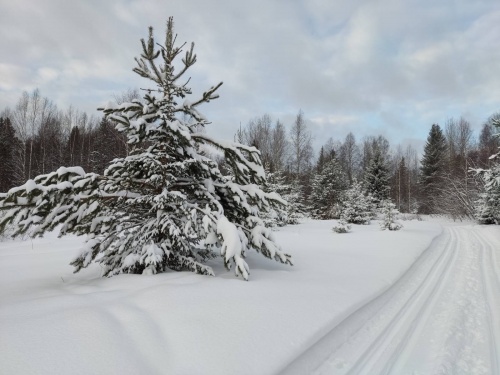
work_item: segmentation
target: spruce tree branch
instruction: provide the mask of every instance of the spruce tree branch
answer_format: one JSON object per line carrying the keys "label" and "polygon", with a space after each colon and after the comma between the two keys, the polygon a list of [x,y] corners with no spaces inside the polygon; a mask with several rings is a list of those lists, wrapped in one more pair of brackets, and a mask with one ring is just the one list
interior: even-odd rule
{"label": "spruce tree branch", "polygon": [[[182,61],[184,65],[183,69],[173,78],[173,81],[177,81],[187,70],[190,67],[196,63],[196,55],[193,55],[194,45],[192,42],[190,50],[186,52],[186,56],[185,57]],[[186,84],[184,86],[188,84],[186,82]],[[183,47],[185,44],[184,42]]]}
{"label": "spruce tree branch", "polygon": [[213,95],[216,90],[224,83],[222,82],[221,82],[207,91],[203,94],[203,95],[201,99],[191,104],[191,107],[195,107],[200,104],[204,102],[208,102],[213,99],[215,99],[219,97],[218,95]]}

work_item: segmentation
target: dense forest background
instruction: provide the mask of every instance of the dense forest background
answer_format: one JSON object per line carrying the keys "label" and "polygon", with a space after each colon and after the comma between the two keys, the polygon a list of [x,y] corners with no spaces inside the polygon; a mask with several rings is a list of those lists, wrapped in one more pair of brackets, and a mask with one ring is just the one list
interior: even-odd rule
{"label": "dense forest background", "polygon": [[[423,153],[411,146],[391,145],[388,139],[379,134],[358,139],[352,132],[343,139],[330,138],[315,152],[311,133],[304,113],[299,111],[293,123],[287,125],[267,114],[255,117],[237,131],[233,138],[238,142],[257,147],[261,152],[262,162],[272,182],[294,187],[300,202],[313,217],[332,218],[336,216],[335,209],[328,209],[339,203],[343,193],[356,182],[360,182],[366,191],[381,199],[391,198],[401,212],[445,214],[457,218],[474,216],[474,204],[483,188],[483,181],[470,170],[491,167],[490,156],[496,153],[500,144],[493,123],[500,118],[500,114],[491,114],[476,135],[470,123],[465,118],[449,119],[444,125],[429,124],[429,136]],[[0,192],[5,192],[40,174],[56,170],[61,166],[81,166],[86,171],[102,174],[108,163],[114,158],[126,156],[128,149],[125,137],[116,130],[113,123],[103,118],[89,115],[73,107],[61,110],[48,98],[42,96],[38,89],[30,93],[24,92],[14,108],[0,110]],[[115,97],[117,104],[139,99],[139,92],[130,90]],[[224,159],[214,153],[214,157],[223,167]]]}

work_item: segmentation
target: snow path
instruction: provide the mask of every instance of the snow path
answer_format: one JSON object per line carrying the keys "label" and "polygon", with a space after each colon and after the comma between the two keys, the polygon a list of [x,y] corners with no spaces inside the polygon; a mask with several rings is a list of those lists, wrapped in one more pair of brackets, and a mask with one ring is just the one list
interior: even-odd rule
{"label": "snow path", "polygon": [[287,366],[283,373],[288,374],[462,374],[500,374],[500,281],[499,264],[500,238],[495,237],[482,226],[450,226],[445,227],[443,232],[400,279],[388,290],[349,316]]}

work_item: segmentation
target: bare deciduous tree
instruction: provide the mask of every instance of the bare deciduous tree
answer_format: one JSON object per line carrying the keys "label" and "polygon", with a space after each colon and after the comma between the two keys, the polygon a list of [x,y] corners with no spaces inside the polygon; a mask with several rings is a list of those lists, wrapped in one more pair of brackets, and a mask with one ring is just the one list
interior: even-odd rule
{"label": "bare deciduous tree", "polygon": [[291,156],[290,166],[292,171],[298,176],[299,176],[310,168],[313,155],[312,142],[312,136],[305,122],[303,112],[299,111],[293,124],[290,132]]}
{"label": "bare deciduous tree", "polygon": [[354,135],[351,131],[346,137],[340,148],[340,153],[339,158],[342,166],[347,175],[350,184],[352,184],[355,173],[360,160],[360,152],[359,148],[356,143],[356,140]]}

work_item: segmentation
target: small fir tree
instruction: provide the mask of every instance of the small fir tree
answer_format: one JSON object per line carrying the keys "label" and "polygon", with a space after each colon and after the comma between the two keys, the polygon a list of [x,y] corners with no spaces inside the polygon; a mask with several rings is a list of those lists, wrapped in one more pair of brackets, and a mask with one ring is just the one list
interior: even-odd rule
{"label": "small fir tree", "polygon": [[[475,214],[476,218],[480,224],[495,224],[500,225],[500,152],[490,156],[491,168],[487,169],[479,169],[474,171],[481,176],[484,183],[484,189],[476,203],[476,210]],[[500,138],[500,119],[494,119],[493,124],[498,132],[494,135]]]}
{"label": "small fir tree", "polygon": [[338,218],[340,213],[340,208],[341,197],[347,186],[347,179],[345,174],[342,170],[336,158],[333,158],[326,162],[323,167],[314,177],[312,183],[312,190],[310,199],[312,212],[313,217],[320,219],[327,219]]}
{"label": "small fir tree", "polygon": [[346,191],[342,202],[341,217],[345,222],[355,224],[369,224],[372,214],[373,207],[372,206],[371,197],[366,196],[364,195],[362,185],[354,179],[353,185]]}
{"label": "small fir tree", "polygon": [[390,188],[389,177],[389,170],[382,154],[379,149],[376,149],[374,155],[366,172],[365,177],[365,186],[367,193],[371,195],[374,199],[375,203],[379,206],[381,202],[389,197]]}
{"label": "small fir tree", "polygon": [[305,217],[306,210],[302,202],[303,201],[300,186],[296,183],[292,182],[292,184],[286,183],[285,177],[281,171],[277,171],[272,173],[266,173],[267,181],[264,190],[269,193],[274,192],[280,195],[281,198],[287,202],[286,206],[272,208],[264,213],[263,220],[270,226],[280,226],[298,224],[300,219]]}
{"label": "small fir tree", "polygon": [[396,231],[401,229],[402,225],[396,221],[400,212],[396,208],[395,204],[393,204],[390,200],[386,200],[381,202],[381,208],[382,220],[380,223],[381,229],[383,230],[387,229],[391,231]]}
{"label": "small fir tree", "polygon": [[306,206],[303,191],[301,186],[298,180],[294,178],[291,182],[288,189],[283,193],[284,195],[283,199],[285,199],[288,203],[287,209],[288,219],[288,224],[299,224],[301,219],[308,217],[308,209]]}
{"label": "small fir tree", "polygon": [[[259,212],[284,203],[277,193],[265,193],[258,187],[266,181],[257,149],[239,144],[219,141],[198,130],[209,123],[198,110],[199,105],[217,99],[216,91],[222,83],[210,88],[199,100],[191,101],[185,99],[191,92],[183,78],[185,73],[196,61],[192,43],[183,57],[181,65],[173,64],[184,46],[177,47],[171,18],[169,18],[164,45],[156,46],[151,27],[148,40],[141,40],[143,50],[134,72],[154,83],[156,87],[147,91],[143,99],[117,105],[110,104],[103,109],[108,119],[118,123],[117,129],[126,135],[129,147],[129,156],[115,159],[101,175],[84,172],[81,167],[60,168],[55,172],[40,176],[0,196],[0,208],[8,211],[6,216],[0,223],[0,230],[10,223],[17,224],[17,236],[31,230],[32,235],[41,235],[61,224],[60,234],[89,235],[86,245],[72,263],[76,272],[94,262],[102,264],[106,277],[122,273],[156,273],[168,270],[188,270],[201,274],[213,275],[212,269],[201,262],[218,250],[228,270],[234,263],[236,274],[248,280],[249,268],[244,259],[247,251],[252,249],[271,259],[291,265],[291,257],[279,248],[272,234],[259,217]],[[227,166],[233,171],[229,177],[223,175],[215,162],[203,154],[203,149],[208,145],[218,148],[224,153]]]}
{"label": "small fir tree", "polygon": [[333,231],[337,233],[348,233],[351,229],[351,225],[347,223],[344,219],[340,219],[337,224],[337,225],[332,228]]}
{"label": "small fir tree", "polygon": [[500,183],[497,187],[493,184],[493,180],[486,174],[484,174],[485,186],[485,192],[481,193],[479,198],[476,204],[475,216],[479,224],[493,224],[500,225]]}
{"label": "small fir tree", "polygon": [[[288,220],[287,210],[287,206],[275,207],[269,207],[269,209],[263,212],[261,216],[264,222],[268,227],[285,226]],[[278,172],[272,172],[266,171],[266,182],[264,186],[263,185],[263,190],[268,193],[274,192],[278,194],[285,200],[283,194],[287,187],[284,181],[284,178],[282,174]]]}
{"label": "small fir tree", "polygon": [[0,192],[5,192],[13,186],[13,181],[15,180],[16,150],[22,145],[16,136],[14,127],[13,127],[9,118],[7,117],[0,117]]}

